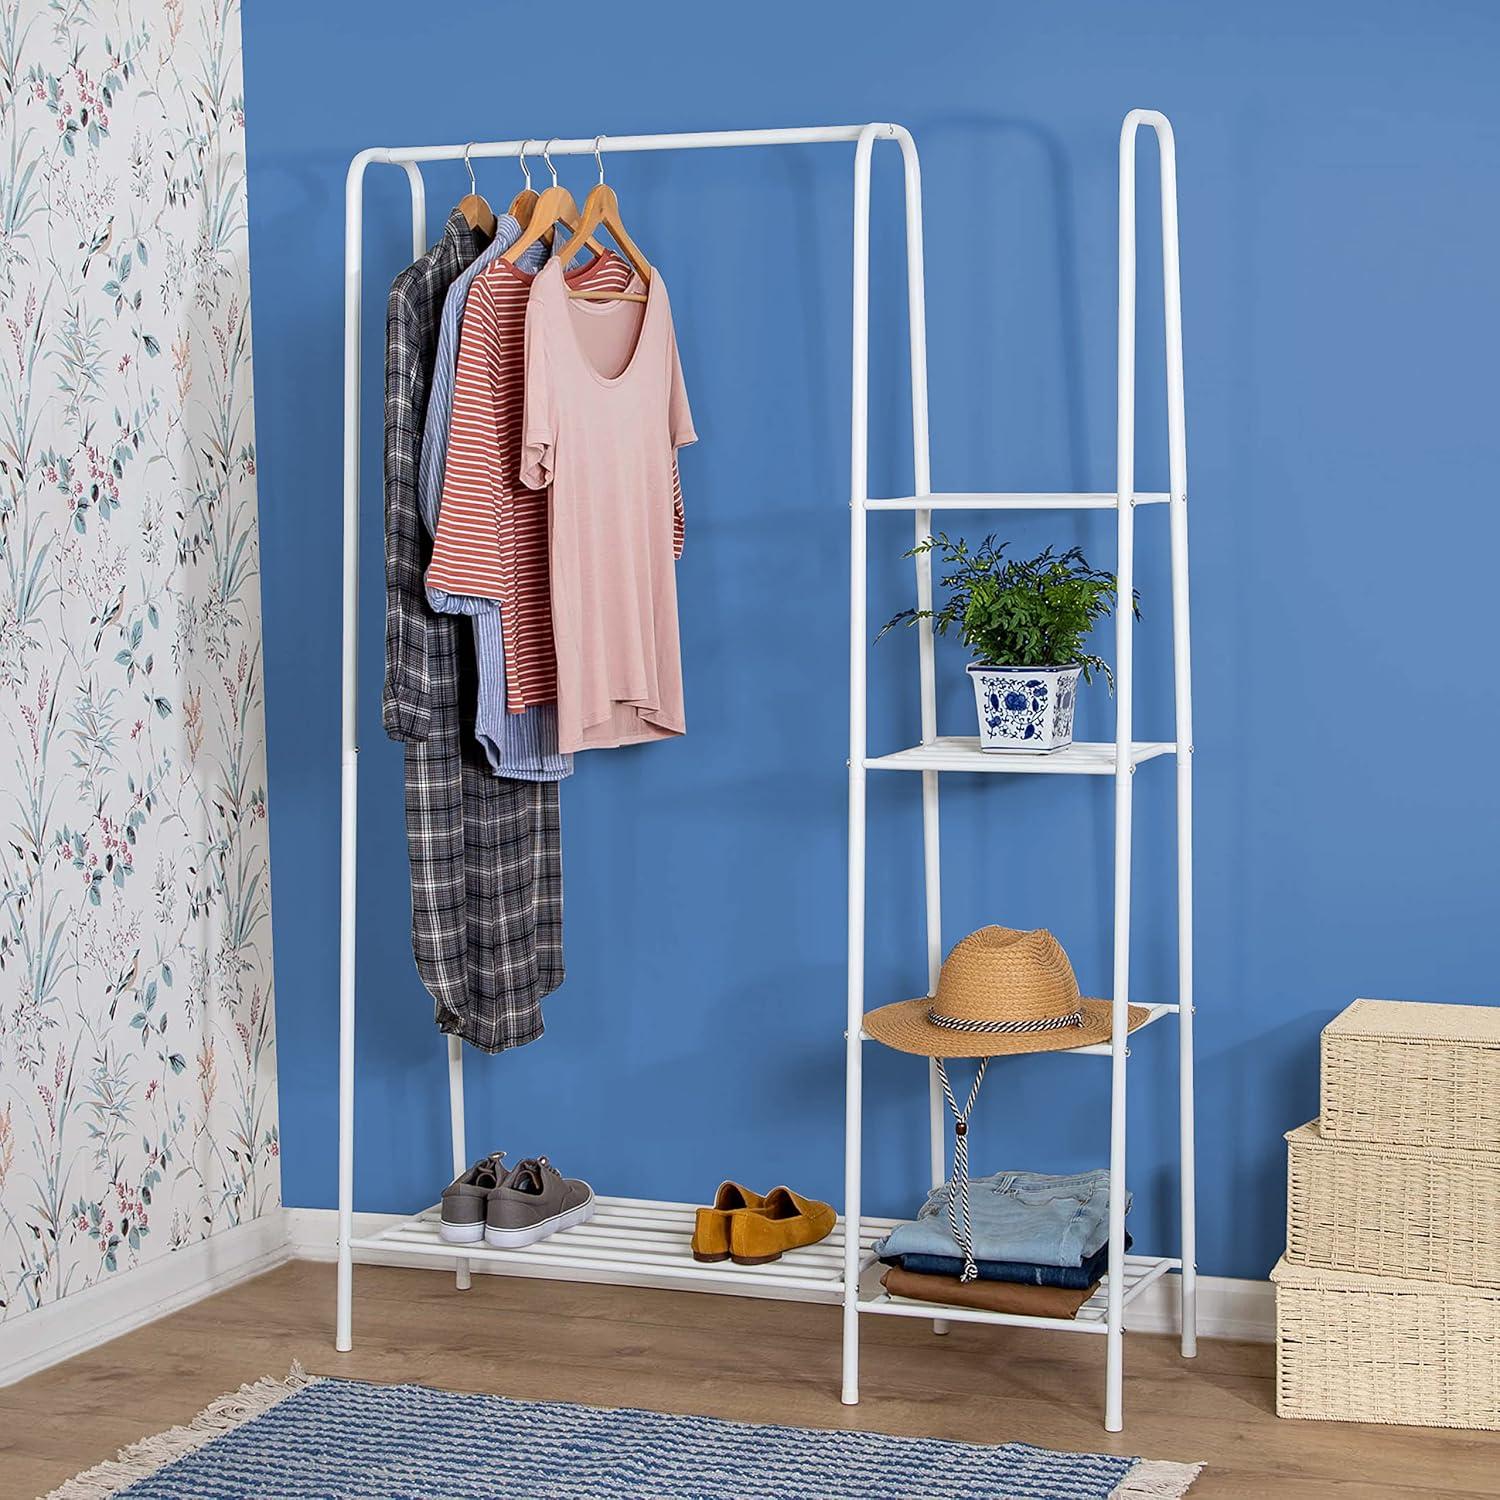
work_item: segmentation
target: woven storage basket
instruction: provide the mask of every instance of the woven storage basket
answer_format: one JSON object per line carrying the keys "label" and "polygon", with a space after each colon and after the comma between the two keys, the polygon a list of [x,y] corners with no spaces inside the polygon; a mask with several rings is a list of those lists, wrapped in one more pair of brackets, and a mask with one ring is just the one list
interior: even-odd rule
{"label": "woven storage basket", "polygon": [[1435,1004],[1358,999],[1323,1030],[1321,1045],[1321,1127],[1324,1138],[1491,1151],[1500,1150],[1500,1006]]}
{"label": "woven storage basket", "polygon": [[1288,1133],[1287,1261],[1296,1265],[1500,1289],[1500,1152],[1449,1151],[1329,1140],[1314,1122]]}
{"label": "woven storage basket", "polygon": [[1308,1269],[1281,1260],[1272,1272],[1277,1304],[1277,1412],[1281,1417],[1488,1429],[1500,1429],[1500,1291]]}

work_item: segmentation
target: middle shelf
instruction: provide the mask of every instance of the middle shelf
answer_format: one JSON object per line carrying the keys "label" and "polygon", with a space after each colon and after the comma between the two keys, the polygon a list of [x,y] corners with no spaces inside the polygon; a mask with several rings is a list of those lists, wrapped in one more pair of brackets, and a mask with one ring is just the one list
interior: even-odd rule
{"label": "middle shelf", "polygon": [[[1110,1042],[1106,1040],[1093,1044],[1026,1055],[1057,1057],[1096,1056],[1111,1056],[1112,1050]],[[1128,1037],[1135,1037],[1148,1027],[1164,1017],[1179,1014],[1179,1005],[1172,1003],[1148,1004],[1146,1019],[1130,1033]],[[873,1042],[878,1040],[861,1029],[860,1041]]]}
{"label": "middle shelf", "polygon": [[[972,772],[977,773],[1105,775],[1114,774],[1116,746],[1113,741],[1093,742],[1076,741],[1066,747],[1050,752],[1031,754],[1009,751],[981,751],[977,736],[941,736],[928,743],[881,756],[866,757],[864,764],[867,770]],[[1137,741],[1131,747],[1130,762],[1132,766],[1176,752],[1176,743]]]}

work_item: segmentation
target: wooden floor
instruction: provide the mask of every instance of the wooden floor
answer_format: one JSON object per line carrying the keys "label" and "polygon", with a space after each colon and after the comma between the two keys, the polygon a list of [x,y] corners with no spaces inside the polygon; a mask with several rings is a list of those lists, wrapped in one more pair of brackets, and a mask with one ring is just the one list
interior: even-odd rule
{"label": "wooden floor", "polygon": [[133,1440],[190,1418],[216,1395],[300,1361],[311,1372],[535,1398],[708,1414],[748,1421],[869,1429],[986,1442],[1018,1440],[1064,1449],[1120,1452],[1209,1464],[1190,1500],[1254,1497],[1304,1500],[1361,1500],[1500,1495],[1500,1434],[1279,1421],[1274,1415],[1272,1352],[1269,1346],[1205,1341],[1195,1362],[1182,1361],[1168,1337],[1127,1337],[1126,1432],[1113,1438],[1101,1426],[1104,1339],[957,1325],[941,1339],[923,1321],[864,1319],[863,1402],[845,1409],[838,1398],[838,1309],[719,1296],[477,1276],[472,1291],[459,1294],[444,1271],[358,1269],[354,1353],[340,1356],[332,1348],[333,1266],[295,1262],[0,1392],[0,1493],[8,1500],[30,1500]]}

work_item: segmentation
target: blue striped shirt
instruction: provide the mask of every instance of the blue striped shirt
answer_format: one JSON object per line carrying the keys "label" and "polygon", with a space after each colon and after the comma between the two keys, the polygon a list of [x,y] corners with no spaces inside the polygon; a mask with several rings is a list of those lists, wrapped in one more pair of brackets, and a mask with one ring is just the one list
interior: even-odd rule
{"label": "blue striped shirt", "polygon": [[[427,588],[428,602],[437,612],[468,616],[472,621],[478,680],[475,733],[495,774],[532,781],[560,780],[572,774],[573,756],[558,754],[556,703],[532,705],[517,715],[507,712],[502,616],[498,601]],[[494,238],[477,259],[455,280],[447,292],[440,323],[435,364],[423,432],[418,480],[419,507],[430,534],[436,535],[445,470],[448,430],[452,410],[457,352],[468,288],[478,273],[502,255],[521,234],[521,226],[509,213],[498,216]],[[517,263],[522,271],[536,273],[549,252],[540,240],[525,250]]]}

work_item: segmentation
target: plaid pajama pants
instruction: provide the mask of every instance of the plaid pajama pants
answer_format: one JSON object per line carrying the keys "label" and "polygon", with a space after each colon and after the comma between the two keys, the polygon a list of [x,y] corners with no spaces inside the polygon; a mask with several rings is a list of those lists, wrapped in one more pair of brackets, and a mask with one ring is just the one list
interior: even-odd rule
{"label": "plaid pajama pants", "polygon": [[[413,943],[418,972],[435,1000],[439,1027],[490,1053],[524,1044],[543,1034],[540,1000],[562,982],[562,895],[559,790],[557,782],[533,782],[495,776],[472,731],[477,681],[471,651],[431,652],[431,719],[426,740],[406,743],[406,816],[412,885]],[[446,636],[457,647],[457,620],[433,621],[428,624],[429,646]]]}
{"label": "plaid pajama pants", "polygon": [[563,979],[561,853],[558,783],[497,778],[476,738],[477,679],[470,630],[427,607],[423,578],[429,548],[419,518],[417,480],[422,428],[445,290],[482,248],[466,223],[455,211],[437,245],[395,279],[387,308],[385,459],[387,619],[383,722],[391,737],[404,742],[406,819],[411,876],[413,949],[419,974],[434,999],[438,1027],[490,1053],[525,1044],[544,1031],[540,1003]]}

